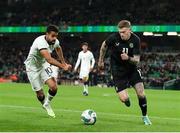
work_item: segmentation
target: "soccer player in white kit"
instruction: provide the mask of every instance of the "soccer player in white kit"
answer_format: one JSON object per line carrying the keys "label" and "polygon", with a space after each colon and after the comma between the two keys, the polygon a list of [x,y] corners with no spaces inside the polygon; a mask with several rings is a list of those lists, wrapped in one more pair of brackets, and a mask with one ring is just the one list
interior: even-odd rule
{"label": "soccer player in white kit", "polygon": [[[40,36],[35,39],[31,47],[27,58],[24,63],[26,68],[27,75],[32,87],[33,91],[35,91],[38,99],[46,110],[49,116],[54,117],[55,117],[55,115],[50,105],[50,102],[56,94],[57,92],[57,83],[53,75],[57,75],[50,65],[50,64],[68,71],[71,67],[71,65],[65,63],[62,50],[58,40],[57,38],[58,34],[58,29],[55,25],[51,25],[47,27],[47,29],[46,34]],[[49,90],[46,99],[42,88],[44,83],[48,84]],[[61,63],[52,57],[51,58],[51,54],[53,50],[55,50]]]}
{"label": "soccer player in white kit", "polygon": [[88,44],[89,43],[86,42],[82,43],[82,50],[83,51],[79,52],[78,58],[74,69],[74,72],[77,72],[77,69],[79,66],[81,62],[79,77],[81,81],[83,84],[83,89],[84,87],[83,94],[84,96],[88,96],[88,82],[89,74],[93,69],[95,62],[94,56],[93,56],[92,52],[88,50]]}

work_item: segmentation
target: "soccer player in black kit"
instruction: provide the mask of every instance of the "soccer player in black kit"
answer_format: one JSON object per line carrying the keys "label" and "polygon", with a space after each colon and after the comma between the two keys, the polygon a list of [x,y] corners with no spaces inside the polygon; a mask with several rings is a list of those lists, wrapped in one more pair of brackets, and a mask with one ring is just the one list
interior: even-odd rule
{"label": "soccer player in black kit", "polygon": [[126,20],[122,20],[118,23],[118,27],[119,31],[120,32],[111,34],[102,44],[100,51],[100,54],[98,64],[99,68],[104,68],[104,57],[107,50],[109,50],[111,59],[111,69],[114,82],[116,91],[119,97],[120,101],[124,103],[128,108],[130,105],[130,100],[126,89],[130,86],[134,87],[139,101],[139,105],[141,109],[142,113],[142,118],[145,125],[150,125],[152,124],[147,115],[147,102],[145,94],[143,82],[142,80],[140,71],[137,69],[137,65],[140,61],[140,40],[138,36],[131,31],[131,23]]}

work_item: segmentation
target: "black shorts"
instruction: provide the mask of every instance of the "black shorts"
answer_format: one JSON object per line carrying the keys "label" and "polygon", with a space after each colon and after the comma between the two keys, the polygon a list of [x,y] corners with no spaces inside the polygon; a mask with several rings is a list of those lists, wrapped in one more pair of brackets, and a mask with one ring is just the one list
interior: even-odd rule
{"label": "black shorts", "polygon": [[132,86],[134,87],[135,84],[141,82],[143,82],[141,75],[141,74],[140,70],[136,69],[129,71],[114,71],[112,72],[113,80],[115,85],[115,89],[117,93],[123,90],[124,90],[129,87]]}

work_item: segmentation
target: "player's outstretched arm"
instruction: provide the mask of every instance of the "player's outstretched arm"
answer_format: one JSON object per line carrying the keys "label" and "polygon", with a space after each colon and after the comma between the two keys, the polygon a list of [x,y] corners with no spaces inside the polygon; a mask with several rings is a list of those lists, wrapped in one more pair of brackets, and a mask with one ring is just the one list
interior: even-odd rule
{"label": "player's outstretched arm", "polygon": [[70,68],[68,66],[61,63],[56,60],[57,59],[52,58],[50,54],[47,49],[42,49],[41,51],[40,49],[40,54],[44,57],[49,64],[56,66],[65,70],[68,70]]}
{"label": "player's outstretched arm", "polygon": [[60,59],[61,63],[65,64],[65,60],[63,54],[63,52],[61,46],[60,46],[56,48],[55,49],[55,50],[57,54],[59,59]]}
{"label": "player's outstretched arm", "polygon": [[107,49],[108,48],[106,42],[105,44],[105,40],[102,44],[101,48],[100,49],[100,53],[99,57],[98,66],[99,68],[103,68],[104,66],[104,59]]}
{"label": "player's outstretched arm", "polygon": [[78,67],[79,67],[81,60],[80,61],[81,56],[80,58],[80,52],[78,55],[78,58],[74,68],[74,72],[76,72]]}
{"label": "player's outstretched arm", "polygon": [[94,56],[91,61],[91,67],[93,70],[95,63],[95,61]]}

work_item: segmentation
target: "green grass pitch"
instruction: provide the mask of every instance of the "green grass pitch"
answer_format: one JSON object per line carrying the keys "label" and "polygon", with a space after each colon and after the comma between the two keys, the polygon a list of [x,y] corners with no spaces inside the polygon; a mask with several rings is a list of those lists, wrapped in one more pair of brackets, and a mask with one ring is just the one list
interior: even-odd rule
{"label": "green grass pitch", "polygon": [[[141,118],[141,112],[138,105],[138,101],[136,97],[135,92],[132,88],[128,90],[130,96],[131,102],[131,106],[132,107],[128,108],[121,103],[118,98],[113,88],[107,88],[89,87],[89,91],[90,95],[88,97],[82,96],[82,86],[59,86],[57,95],[53,100],[51,104],[53,108],[56,115],[55,119],[48,117],[46,113],[42,108],[40,104],[36,99],[35,95],[31,88],[30,84],[2,83],[0,85],[0,131],[37,131],[42,132],[47,131],[51,132],[56,131],[65,131],[72,132],[70,131],[89,132],[97,132],[101,131],[105,132],[118,131],[116,132],[137,131],[144,131],[142,132],[151,131],[158,131],[180,131],[180,91],[147,90],[146,91],[148,102],[148,113],[153,125],[149,126],[143,125]],[[87,109],[93,109],[97,114],[97,123],[91,126],[83,125],[80,119],[81,112]],[[45,86],[43,91],[47,92],[47,86]]]}

